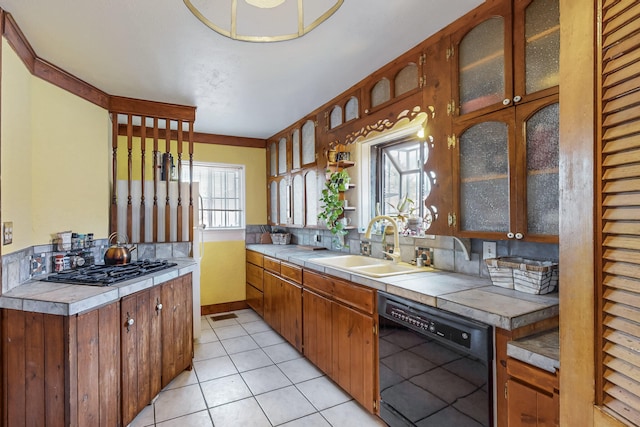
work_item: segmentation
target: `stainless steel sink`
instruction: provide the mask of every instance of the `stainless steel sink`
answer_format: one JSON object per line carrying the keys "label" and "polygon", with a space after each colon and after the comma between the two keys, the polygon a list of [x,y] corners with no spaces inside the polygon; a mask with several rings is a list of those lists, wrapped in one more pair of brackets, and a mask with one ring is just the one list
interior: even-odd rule
{"label": "stainless steel sink", "polygon": [[422,267],[418,267],[405,263],[394,263],[390,261],[374,258],[358,255],[345,255],[331,257],[315,258],[308,260],[314,263],[326,266],[340,270],[372,277],[384,277],[396,275],[431,271],[432,269]]}

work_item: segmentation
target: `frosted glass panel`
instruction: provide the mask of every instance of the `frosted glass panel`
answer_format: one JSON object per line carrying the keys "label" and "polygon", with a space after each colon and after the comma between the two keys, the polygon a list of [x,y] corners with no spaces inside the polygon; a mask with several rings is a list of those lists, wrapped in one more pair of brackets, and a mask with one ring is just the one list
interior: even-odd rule
{"label": "frosted glass panel", "polygon": [[354,97],[353,97],[346,103],[345,110],[345,121],[349,121],[358,118],[358,99]]}
{"label": "frosted glass panel", "polygon": [[302,175],[296,175],[293,179],[293,224],[298,225],[304,225],[304,180]]}
{"label": "frosted glass panel", "polygon": [[278,171],[281,175],[282,174],[287,172],[286,153],[287,143],[286,138],[281,138],[278,144]]}
{"label": "frosted glass panel", "polygon": [[275,142],[272,142],[270,146],[270,176],[276,176],[277,174],[277,158],[278,154],[277,150],[277,146]]}
{"label": "frosted glass panel", "polygon": [[504,31],[504,21],[502,17],[493,17],[475,27],[464,38],[460,44],[459,66],[460,104],[461,113],[464,114],[501,101],[505,98]]}
{"label": "frosted glass panel", "polygon": [[300,133],[299,129],[295,129],[292,134],[292,168],[297,169],[301,168],[301,154],[300,137]]}
{"label": "frosted glass panel", "polygon": [[559,4],[558,0],[535,0],[527,7],[525,16],[526,76],[526,92],[531,93],[558,85],[559,81],[559,55],[560,47]]}
{"label": "frosted glass panel", "polygon": [[271,224],[278,224],[278,189],[277,184],[274,180],[270,185],[270,220]]}
{"label": "frosted glass panel", "polygon": [[461,216],[461,229],[471,231],[494,231],[505,232],[509,230],[509,194],[508,171],[508,128],[506,124],[499,122],[484,122],[470,128],[461,135],[460,140]]}
{"label": "frosted glass panel", "polygon": [[305,183],[306,215],[306,226],[313,226],[317,225],[317,220],[319,197],[317,176],[315,171],[310,171],[305,176]]}
{"label": "frosted glass panel", "polygon": [[418,88],[419,83],[418,74],[418,68],[416,64],[411,64],[401,70],[396,76],[395,81],[395,97],[399,96],[414,89]]}
{"label": "frosted glass panel", "polygon": [[316,151],[315,150],[315,126],[313,121],[309,120],[302,126],[302,160],[303,166],[315,162]]}
{"label": "frosted glass panel", "polygon": [[285,224],[289,223],[290,211],[290,196],[289,192],[290,190],[287,181],[283,178],[279,183],[279,224]]}
{"label": "frosted glass panel", "polygon": [[527,221],[529,234],[546,234],[557,235],[559,231],[559,183],[558,179],[559,151],[559,108],[557,103],[540,110],[529,119],[526,124],[527,154]]}
{"label": "frosted glass panel", "polygon": [[371,103],[372,107],[375,107],[389,100],[390,100],[390,84],[389,80],[385,78],[381,80],[372,88],[371,93]]}
{"label": "frosted glass panel", "polygon": [[337,106],[335,106],[331,112],[330,117],[330,128],[332,129],[342,124],[342,111],[341,107]]}

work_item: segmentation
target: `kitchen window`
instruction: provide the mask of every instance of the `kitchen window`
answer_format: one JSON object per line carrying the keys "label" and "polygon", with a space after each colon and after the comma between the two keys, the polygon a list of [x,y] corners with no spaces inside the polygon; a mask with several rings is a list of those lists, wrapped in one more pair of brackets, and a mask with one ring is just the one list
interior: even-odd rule
{"label": "kitchen window", "polygon": [[[241,229],[245,227],[245,171],[243,165],[193,162],[193,181],[199,183],[200,224],[207,230]],[[182,168],[184,181],[189,182],[189,171],[188,166]]]}

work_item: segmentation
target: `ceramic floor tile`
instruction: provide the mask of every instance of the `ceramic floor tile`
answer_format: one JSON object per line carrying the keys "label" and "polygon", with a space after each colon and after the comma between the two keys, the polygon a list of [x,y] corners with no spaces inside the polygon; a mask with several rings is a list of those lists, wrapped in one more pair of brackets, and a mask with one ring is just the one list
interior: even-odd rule
{"label": "ceramic floor tile", "polygon": [[197,384],[198,382],[198,378],[194,369],[190,370],[186,370],[181,373],[168,384],[164,389],[165,390],[173,389],[183,387],[188,385]]}
{"label": "ceramic floor tile", "polygon": [[214,330],[226,327],[235,326],[239,324],[236,318],[231,318],[233,319],[216,320],[210,319],[210,322],[209,322],[211,326]]}
{"label": "ceramic floor tile", "polygon": [[194,343],[194,361],[209,359],[226,355],[226,351],[222,345],[218,340],[213,342],[203,343]]}
{"label": "ceramic floor tile", "polygon": [[154,409],[153,405],[147,405],[129,425],[128,427],[141,427],[154,426]]}
{"label": "ceramic floor tile", "polygon": [[220,340],[228,339],[243,336],[248,335],[244,328],[241,325],[237,324],[232,326],[226,326],[218,328],[213,328],[216,334]]}
{"label": "ceramic floor tile", "polygon": [[378,426],[382,427],[387,425],[382,420],[372,415],[365,410],[354,401],[352,401],[338,405],[320,412],[323,417],[334,427],[373,426]]}
{"label": "ceramic floor tile", "polygon": [[210,416],[209,411],[205,410],[199,412],[176,418],[163,422],[157,424],[156,427],[183,427],[187,426],[192,427],[214,427]]}
{"label": "ceramic floor tile", "polygon": [[292,421],[282,425],[281,427],[332,427],[319,413],[315,413],[305,417]]}
{"label": "ceramic floor tile", "polygon": [[286,341],[278,334],[274,331],[265,331],[267,332],[262,332],[251,335],[253,339],[257,342],[260,347],[263,347],[278,344]]}
{"label": "ceramic floor tile", "polygon": [[176,389],[162,391],[159,395],[158,399],[154,403],[156,422],[160,422],[185,415],[197,412],[206,409],[206,404],[199,385],[196,384]]}
{"label": "ceramic floor tile", "polygon": [[233,338],[225,339],[221,341],[222,345],[228,354],[232,354],[251,350],[259,348],[258,344],[253,340],[251,336],[247,335]]}
{"label": "ceramic floor tile", "polygon": [[210,329],[205,329],[201,330],[201,334],[199,338],[194,341],[200,343],[205,343],[219,341],[219,339],[215,332],[214,333],[213,329],[209,328]]}
{"label": "ceramic floor tile", "polygon": [[295,359],[301,358],[304,356],[299,352],[292,346],[288,343],[281,343],[275,345],[264,347],[262,348],[265,353],[272,359],[274,363],[279,363]]}
{"label": "ceramic floor tile", "polygon": [[288,386],[292,384],[276,365],[265,367],[241,373],[241,375],[254,395],[256,395]]}
{"label": "ceramic floor tile", "polygon": [[271,427],[271,424],[256,401],[253,397],[212,408],[209,411],[212,419],[216,427],[237,427],[241,426],[262,427]]}
{"label": "ceramic floor tile", "polygon": [[257,321],[253,321],[245,323],[242,324],[242,326],[249,334],[253,334],[261,332],[270,331],[271,329],[269,325],[265,322],[261,320]]}
{"label": "ceramic floor tile", "polygon": [[256,399],[273,425],[279,425],[286,422],[291,421],[316,412],[315,408],[310,404],[307,400],[294,386],[279,389],[256,396]]}
{"label": "ceramic floor tile", "polygon": [[315,378],[319,377],[323,375],[322,371],[321,371],[305,358],[300,358],[280,363],[277,365],[291,381],[295,384]]}
{"label": "ceramic floor tile", "polygon": [[200,383],[207,405],[210,408],[247,398],[252,396],[251,392],[240,375],[231,375],[225,377]]}
{"label": "ceramic floor tile", "polygon": [[194,362],[194,367],[197,375],[200,382],[206,381],[238,373],[230,358],[227,355],[222,357]]}
{"label": "ceramic floor tile", "polygon": [[296,386],[313,405],[317,409],[321,411],[336,405],[350,401],[351,397],[325,375],[308,381],[297,384]]}
{"label": "ceramic floor tile", "polygon": [[237,317],[237,319],[238,323],[242,324],[250,322],[258,321],[262,321],[262,318],[256,313],[252,310],[243,310],[235,312]]}
{"label": "ceramic floor tile", "polygon": [[257,349],[248,351],[232,354],[230,356],[238,371],[242,372],[259,368],[265,367],[273,364],[272,360],[260,349]]}

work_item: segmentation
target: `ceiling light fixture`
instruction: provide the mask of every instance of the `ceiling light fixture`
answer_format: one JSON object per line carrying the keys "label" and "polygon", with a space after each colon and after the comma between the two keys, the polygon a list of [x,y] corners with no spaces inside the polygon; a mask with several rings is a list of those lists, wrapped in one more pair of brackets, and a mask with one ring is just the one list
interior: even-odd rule
{"label": "ceiling light fixture", "polygon": [[188,9],[203,23],[218,33],[235,40],[255,42],[272,42],[290,40],[303,36],[325,21],[340,8],[344,0],[183,0]]}

